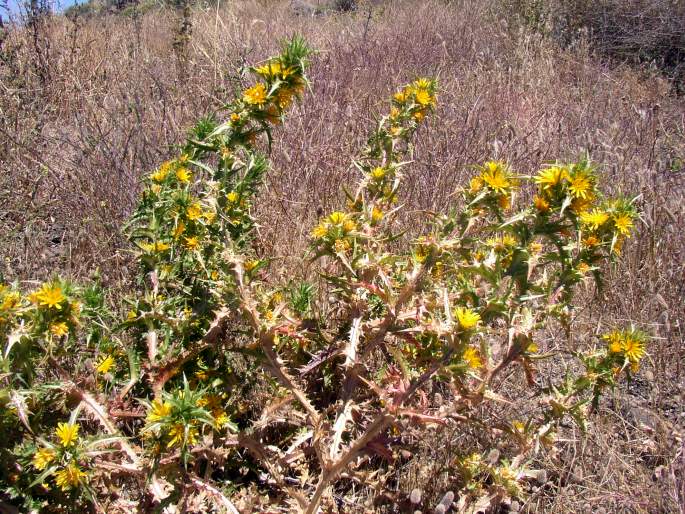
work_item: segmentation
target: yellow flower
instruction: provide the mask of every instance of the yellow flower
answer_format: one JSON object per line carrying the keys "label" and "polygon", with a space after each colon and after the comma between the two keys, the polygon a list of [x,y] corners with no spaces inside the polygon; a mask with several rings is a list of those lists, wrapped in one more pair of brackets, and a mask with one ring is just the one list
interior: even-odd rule
{"label": "yellow flower", "polygon": [[543,244],[542,244],[538,242],[531,242],[529,246],[529,252],[532,254],[537,254],[541,252],[543,248]]}
{"label": "yellow flower", "polygon": [[55,481],[56,485],[62,489],[62,491],[67,491],[72,488],[79,486],[82,482],[82,480],[86,475],[76,464],[72,462],[68,466],[56,473]]}
{"label": "yellow flower", "polygon": [[423,77],[416,79],[413,84],[415,88],[422,89],[428,89],[432,86],[432,81],[430,79]]}
{"label": "yellow flower", "polygon": [[385,177],[386,171],[383,167],[376,167],[371,170],[370,174],[373,179],[377,181],[381,180]]}
{"label": "yellow flower", "polygon": [[188,219],[193,220],[199,220],[202,216],[203,212],[201,207],[198,203],[194,203],[187,207],[186,212]]}
{"label": "yellow flower", "polygon": [[516,431],[522,433],[525,431],[525,425],[523,422],[519,421],[514,421],[513,420],[512,425],[515,430]]}
{"label": "yellow flower", "polygon": [[415,99],[418,104],[425,107],[432,103],[432,97],[430,93],[424,89],[419,89],[415,95]]}
{"label": "yellow flower", "polygon": [[539,350],[537,343],[533,342],[531,342],[528,346],[526,350],[528,352],[533,353],[537,353]]}
{"label": "yellow flower", "polygon": [[620,214],[614,218],[614,224],[619,233],[626,236],[630,236],[630,230],[633,226],[633,222],[631,217],[626,214]]}
{"label": "yellow flower", "polygon": [[110,369],[115,362],[115,361],[111,354],[100,358],[98,365],[97,363],[96,372],[102,374],[107,374]]}
{"label": "yellow flower", "polygon": [[191,445],[195,444],[197,440],[198,430],[192,425],[186,425],[179,423],[177,423],[170,428],[168,434],[171,438],[167,444],[167,448],[170,448],[176,445],[180,446]]}
{"label": "yellow flower", "polygon": [[498,205],[501,209],[508,209],[511,205],[511,198],[507,195],[502,195],[497,199]]}
{"label": "yellow flower", "polygon": [[583,246],[590,248],[595,246],[599,244],[601,242],[600,241],[597,237],[593,235],[589,235],[589,236],[583,239],[582,242]]}
{"label": "yellow flower", "polygon": [[237,203],[240,197],[239,196],[238,192],[234,191],[230,191],[226,196],[227,199],[229,203]]}
{"label": "yellow flower", "polygon": [[150,411],[147,416],[146,420],[150,423],[158,422],[169,415],[172,411],[172,407],[171,403],[167,402],[162,402],[159,400],[153,400]]}
{"label": "yellow flower", "polygon": [[214,211],[210,210],[206,210],[202,212],[202,216],[206,221],[207,223],[211,224],[216,218],[216,214]]}
{"label": "yellow flower", "polygon": [[544,198],[537,195],[535,195],[533,201],[535,207],[538,211],[542,212],[546,212],[549,210],[550,206],[549,202]]}
{"label": "yellow flower", "polygon": [[577,271],[582,275],[584,275],[589,271],[590,267],[587,263],[583,262],[581,262],[577,267]]}
{"label": "yellow flower", "polygon": [[469,192],[472,194],[475,194],[479,192],[482,188],[484,183],[482,178],[480,177],[475,177],[471,179],[470,184],[470,188]]}
{"label": "yellow flower", "polygon": [[58,284],[52,287],[44,283],[41,289],[31,295],[30,300],[35,303],[59,310],[62,308],[60,304],[66,300],[61,288]]}
{"label": "yellow flower", "polygon": [[244,263],[244,268],[247,273],[249,273],[256,269],[260,262],[259,260],[249,260]]}
{"label": "yellow flower", "polygon": [[66,323],[64,322],[59,322],[57,323],[53,323],[50,327],[50,332],[54,335],[60,337],[61,337],[69,333],[69,329]]}
{"label": "yellow flower", "polygon": [[56,455],[55,451],[49,448],[40,448],[35,454],[32,460],[32,464],[37,470],[41,471],[45,469],[48,465],[51,462],[55,459]]}
{"label": "yellow flower", "polygon": [[569,178],[569,184],[568,189],[574,197],[582,199],[589,199],[592,195],[592,182],[590,177],[586,174],[582,172],[578,172]]}
{"label": "yellow flower", "polygon": [[216,429],[221,429],[229,423],[230,419],[226,413],[226,412],[220,409],[213,411],[212,413],[214,420],[214,425]]}
{"label": "yellow flower", "polygon": [[570,210],[577,215],[581,215],[585,211],[592,205],[594,197],[591,193],[585,198],[573,198],[569,207]]}
{"label": "yellow flower", "polygon": [[260,75],[266,78],[279,78],[283,80],[295,73],[296,69],[292,67],[285,68],[280,61],[273,61],[265,64],[256,68],[255,67],[255,72]]}
{"label": "yellow flower", "polygon": [[407,99],[407,95],[405,91],[403,90],[404,91],[400,91],[396,92],[393,96],[393,99],[400,104],[404,103]]}
{"label": "yellow flower", "polygon": [[77,442],[79,437],[78,432],[80,427],[76,424],[66,423],[60,422],[55,432],[57,436],[60,440],[61,445],[66,448],[73,445]]}
{"label": "yellow flower", "polygon": [[534,181],[541,186],[543,190],[551,188],[559,184],[564,180],[568,180],[569,176],[568,171],[564,168],[557,166],[552,166],[552,167],[541,170],[535,178]]}
{"label": "yellow flower", "polygon": [[244,91],[243,95],[243,99],[247,104],[254,105],[263,105],[266,101],[266,89],[263,83],[258,83],[250,88]]}
{"label": "yellow flower", "polygon": [[594,209],[590,212],[585,212],[581,213],[580,218],[582,222],[586,225],[592,230],[596,230],[604,224],[609,218],[607,213],[598,209]]}
{"label": "yellow flower", "polygon": [[480,315],[471,309],[463,307],[456,307],[455,314],[459,323],[459,326],[464,330],[470,330],[476,327],[480,323],[481,319]]}
{"label": "yellow flower", "polygon": [[160,241],[153,243],[139,243],[142,248],[147,252],[161,253],[169,249],[170,245],[166,243]]}
{"label": "yellow flower", "polygon": [[482,170],[481,179],[495,192],[501,194],[506,194],[514,185],[508,174],[506,166],[503,162],[497,161],[489,161],[484,164]]}
{"label": "yellow flower", "polygon": [[374,206],[371,213],[371,220],[374,224],[379,222],[383,219],[384,215],[383,211],[378,208]]}
{"label": "yellow flower", "polygon": [[483,364],[479,354],[478,350],[472,347],[468,347],[465,351],[462,358],[467,363],[470,368],[475,369],[482,368]]}
{"label": "yellow flower", "polygon": [[192,172],[187,169],[188,168],[182,167],[176,171],[176,177],[180,182],[184,183],[188,183],[190,180],[192,176]]}
{"label": "yellow flower", "polygon": [[231,113],[230,118],[230,119],[233,123],[238,122],[241,118],[239,114],[237,113]]}
{"label": "yellow flower", "polygon": [[199,244],[199,241],[197,237],[187,237],[189,238],[185,238],[185,241],[184,246],[188,249],[193,250],[197,248]]}
{"label": "yellow flower", "polygon": [[0,311],[6,311],[10,310],[15,307],[19,303],[20,297],[19,293],[15,292],[11,292],[6,294],[3,300],[0,304]]}
{"label": "yellow flower", "polygon": [[324,223],[320,223],[320,224],[313,228],[311,233],[312,237],[319,239],[320,239],[326,236],[328,232],[328,228],[327,227]]}
{"label": "yellow flower", "polygon": [[414,119],[418,122],[422,122],[425,117],[425,112],[421,110],[422,111],[418,111],[413,114]]}
{"label": "yellow flower", "polygon": [[129,321],[133,320],[137,318],[137,312],[134,310],[129,310],[127,314],[127,320]]}
{"label": "yellow flower", "polygon": [[335,211],[328,216],[328,221],[332,224],[337,225],[341,225],[346,221],[348,217],[345,213],[339,211]]}
{"label": "yellow flower", "polygon": [[171,162],[167,161],[160,166],[158,170],[157,170],[149,176],[155,182],[160,183],[164,181],[168,175],[171,167]]}
{"label": "yellow flower", "polygon": [[624,335],[622,346],[622,351],[631,363],[637,363],[645,356],[645,346],[643,341],[635,337],[632,334],[628,333]]}
{"label": "yellow flower", "polygon": [[356,228],[356,224],[353,220],[349,219],[348,219],[343,222],[343,230],[346,234],[347,233],[354,231]]}

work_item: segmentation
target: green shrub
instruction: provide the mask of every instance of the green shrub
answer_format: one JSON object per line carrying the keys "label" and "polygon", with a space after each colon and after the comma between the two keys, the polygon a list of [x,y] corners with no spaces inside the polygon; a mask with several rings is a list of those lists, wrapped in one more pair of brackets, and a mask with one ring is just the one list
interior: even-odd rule
{"label": "green shrub", "polygon": [[[491,161],[477,168],[469,186],[458,191],[451,211],[432,214],[416,239],[398,230],[402,178],[410,169],[413,136],[436,107],[436,81],[421,78],[398,90],[354,164],[360,177],[355,190],[345,190],[348,205],[323,217],[311,232],[310,259],[319,265],[320,285],[275,281],[270,273],[277,264],[253,251],[256,222],[251,213],[269,163],[254,145],[280,123],[287,108],[305,92],[308,47],[296,37],[277,56],[252,69],[258,81],[225,107],[221,119],[200,119],[177,157],[148,174],[138,208],[125,228],[138,265],[137,289],[110,301],[98,283],[79,285],[57,278],[27,292],[6,284],[0,291],[0,332],[3,336],[0,417],[3,441],[0,480],[5,496],[28,509],[64,512],[89,505],[189,510],[234,511],[238,499],[246,510],[262,510],[273,504],[312,514],[332,502],[331,492],[356,483],[372,487],[380,470],[392,468],[392,452],[406,441],[423,435],[430,425],[454,424],[507,441],[506,451],[493,457],[489,448],[467,447],[453,464],[463,505],[495,505],[507,497],[525,497],[536,452],[555,445],[558,425],[569,418],[583,428],[589,406],[622,375],[637,372],[648,337],[636,328],[619,328],[561,352],[546,352],[537,338],[540,329],[553,323],[572,334],[574,290],[591,277],[600,282],[602,265],[619,252],[638,215],[630,198],[604,199],[597,188],[597,172],[588,161],[552,165],[531,176],[516,174],[505,162]],[[518,394],[537,392],[524,420],[501,415],[495,424],[485,418],[483,406],[506,403],[504,371],[522,371]],[[546,376],[544,386],[534,378],[539,363],[552,358],[567,362],[567,376]],[[435,405],[428,392],[439,389],[445,401]]]}

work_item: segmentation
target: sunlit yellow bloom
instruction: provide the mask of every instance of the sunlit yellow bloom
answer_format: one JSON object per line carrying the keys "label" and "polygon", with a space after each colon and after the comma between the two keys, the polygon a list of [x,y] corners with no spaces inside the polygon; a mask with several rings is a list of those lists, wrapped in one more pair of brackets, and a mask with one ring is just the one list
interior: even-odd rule
{"label": "sunlit yellow bloom", "polygon": [[253,271],[259,265],[260,261],[258,260],[249,260],[244,263],[244,268],[247,273],[249,273]]}
{"label": "sunlit yellow bloom", "polygon": [[238,122],[241,118],[239,114],[237,113],[231,113],[230,118],[231,121],[235,123],[236,122]]}
{"label": "sunlit yellow bloom", "polygon": [[578,172],[568,179],[569,183],[568,189],[575,198],[586,199],[592,195],[592,182],[590,177],[586,174],[582,172]]}
{"label": "sunlit yellow bloom", "polygon": [[470,368],[475,369],[482,368],[483,364],[478,350],[472,347],[468,347],[465,351],[462,357],[465,362],[467,363]]}
{"label": "sunlit yellow bloom", "polygon": [[163,402],[159,400],[152,400],[151,408],[146,418],[149,423],[157,422],[166,417],[171,413],[172,409],[171,403],[167,402]]}
{"label": "sunlit yellow bloom", "polygon": [[192,176],[192,172],[186,168],[184,167],[180,167],[176,172],[176,177],[180,182],[184,183],[188,183],[190,180]]}
{"label": "sunlit yellow bloom", "polygon": [[170,438],[166,448],[170,448],[177,445],[180,446],[196,444],[198,433],[197,428],[192,425],[186,425],[179,423],[172,426],[169,430],[168,434]]}
{"label": "sunlit yellow bloom", "polygon": [[508,209],[511,205],[511,198],[507,195],[502,195],[497,199],[498,205],[501,209]]}
{"label": "sunlit yellow bloom", "polygon": [[551,188],[559,184],[564,180],[568,180],[569,176],[568,171],[564,168],[557,166],[552,166],[552,167],[541,170],[535,178],[534,181],[541,186],[543,190]]}
{"label": "sunlit yellow bloom", "polygon": [[243,95],[243,99],[247,104],[254,105],[263,105],[266,101],[266,89],[263,83],[258,83],[250,88],[244,91]]}
{"label": "sunlit yellow bloom", "polygon": [[475,177],[470,180],[470,187],[469,191],[471,194],[475,194],[479,192],[482,188],[484,183],[482,178],[480,177]]}
{"label": "sunlit yellow bloom", "polygon": [[480,323],[481,319],[480,315],[471,309],[464,307],[456,307],[455,314],[459,323],[459,326],[464,330],[469,330],[474,328]]}
{"label": "sunlit yellow bloom", "polygon": [[515,430],[516,431],[522,433],[525,431],[525,425],[523,422],[519,421],[514,421],[513,420],[512,425]]}
{"label": "sunlit yellow bloom", "polygon": [[418,122],[422,122],[425,117],[425,113],[422,109],[421,111],[418,111],[413,114],[414,119]]}
{"label": "sunlit yellow bloom", "polygon": [[76,464],[72,462],[68,466],[56,473],[55,480],[56,485],[62,489],[62,491],[67,491],[75,487],[77,487],[82,483],[82,479],[87,476]]}
{"label": "sunlit yellow bloom", "polygon": [[344,213],[339,211],[335,211],[328,216],[328,222],[335,225],[342,225],[348,218],[348,216]]}
{"label": "sunlit yellow bloom", "polygon": [[432,97],[430,93],[424,89],[419,89],[415,95],[415,99],[418,104],[424,107],[430,105],[432,101]]}
{"label": "sunlit yellow bloom", "polygon": [[378,208],[374,206],[372,210],[371,217],[372,224],[373,223],[377,223],[381,221],[383,219],[384,215],[383,211]]}
{"label": "sunlit yellow bloom", "polygon": [[537,195],[535,195],[533,201],[535,207],[538,211],[542,212],[546,212],[549,210],[550,206],[549,202],[544,198]]}
{"label": "sunlit yellow bloom", "polygon": [[537,254],[541,252],[543,248],[542,244],[538,242],[531,242],[529,246],[529,250],[531,254]]}
{"label": "sunlit yellow bloom", "polygon": [[65,301],[66,299],[59,284],[52,287],[44,283],[40,290],[34,293],[29,297],[32,302],[41,305],[46,306],[49,308],[61,309],[61,303]]}
{"label": "sunlit yellow bloom", "polygon": [[379,181],[383,179],[385,177],[386,171],[383,167],[376,167],[371,170],[370,174],[373,179]]}
{"label": "sunlit yellow bloom", "polygon": [[57,337],[61,337],[69,333],[68,325],[64,322],[58,322],[50,325],[50,332]]}
{"label": "sunlit yellow bloom", "polygon": [[278,78],[282,80],[287,79],[291,75],[295,73],[296,69],[295,67],[289,67],[285,68],[280,61],[276,60],[255,68],[255,72],[260,75],[267,79],[272,78]]}
{"label": "sunlit yellow bloom", "polygon": [[188,219],[193,220],[198,220],[202,217],[203,213],[201,206],[197,203],[194,203],[187,207],[186,212]]}
{"label": "sunlit yellow bloom", "polygon": [[407,97],[407,95],[405,91],[397,91],[393,96],[394,100],[399,103],[401,104],[405,102]]}
{"label": "sunlit yellow bloom", "polygon": [[585,212],[581,213],[580,218],[582,222],[586,225],[592,230],[596,230],[604,224],[609,218],[608,213],[598,209],[594,209],[590,212]]}
{"label": "sunlit yellow bloom", "polygon": [[233,203],[237,203],[240,197],[239,198],[239,193],[235,191],[230,191],[226,196],[228,202]]}
{"label": "sunlit yellow bloom", "polygon": [[500,194],[506,194],[514,185],[508,174],[506,166],[503,162],[497,161],[489,161],[484,164],[481,178],[490,189]]}
{"label": "sunlit yellow bloom", "polygon": [[168,175],[171,167],[171,165],[168,161],[160,166],[161,167],[149,176],[155,182],[160,183],[164,181]]}
{"label": "sunlit yellow bloom", "polygon": [[637,363],[645,356],[645,347],[644,342],[628,333],[623,336],[622,349],[624,354],[631,363]]}
{"label": "sunlit yellow bloom", "polygon": [[7,293],[0,304],[0,311],[7,311],[12,309],[18,305],[20,298],[19,293],[15,292]]}
{"label": "sunlit yellow bloom", "polygon": [[55,459],[56,455],[55,451],[49,448],[40,448],[34,455],[32,460],[32,464],[37,470],[41,471],[45,469],[49,463]]}
{"label": "sunlit yellow bloom", "polygon": [[224,410],[220,410],[213,411],[214,425],[216,429],[221,429],[229,423],[230,419]]}
{"label": "sunlit yellow bloom", "polygon": [[160,253],[165,251],[169,249],[170,245],[166,243],[160,241],[153,243],[139,243],[142,248],[147,252],[151,252]]}
{"label": "sunlit yellow bloom", "polygon": [[115,360],[112,355],[108,355],[100,358],[100,360],[96,368],[96,372],[102,374],[106,374],[114,364]]}
{"label": "sunlit yellow bloom", "polygon": [[536,342],[531,342],[528,346],[526,350],[528,352],[532,353],[536,353],[539,351],[539,347]]}
{"label": "sunlit yellow bloom", "polygon": [[193,250],[197,248],[199,244],[199,241],[197,237],[187,237],[189,238],[185,238],[184,246],[188,249]]}
{"label": "sunlit yellow bloom", "polygon": [[631,217],[626,214],[620,214],[614,218],[614,224],[616,228],[622,235],[629,236],[630,234],[630,230],[633,226],[633,222]]}
{"label": "sunlit yellow bloom", "polygon": [[79,425],[75,424],[67,423],[60,422],[55,432],[60,441],[61,445],[64,447],[68,447],[74,445],[78,440]]}
{"label": "sunlit yellow bloom", "polygon": [[327,227],[324,223],[320,223],[315,227],[313,228],[311,233],[312,237],[319,239],[324,237],[326,236],[328,232],[328,228]]}
{"label": "sunlit yellow bloom", "polygon": [[586,274],[589,271],[590,267],[587,263],[583,262],[580,262],[577,267],[577,271],[582,275]]}
{"label": "sunlit yellow bloom", "polygon": [[346,234],[347,233],[354,231],[356,228],[356,224],[353,220],[349,219],[348,219],[343,222],[343,230]]}

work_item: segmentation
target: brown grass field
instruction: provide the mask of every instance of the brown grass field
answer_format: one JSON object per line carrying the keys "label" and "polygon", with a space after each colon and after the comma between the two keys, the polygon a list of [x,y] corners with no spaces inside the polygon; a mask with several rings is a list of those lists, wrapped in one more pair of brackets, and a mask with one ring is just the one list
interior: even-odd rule
{"label": "brown grass field", "polygon": [[[173,46],[180,22],[173,9],[152,10],[134,17],[108,15],[71,20],[58,16],[37,28],[6,30],[0,52],[0,274],[7,280],[38,280],[59,273],[78,279],[99,272],[108,288],[126,287],[130,261],[119,229],[137,202],[140,176],[170,156],[196,118],[214,110],[241,86],[238,68],[274,53],[281,39],[299,32],[317,50],[309,75],[313,87],[275,135],[270,155],[272,162],[256,213],[260,222],[258,250],[277,257],[275,265],[283,276],[307,276],[308,268],[299,258],[318,216],[345,202],[339,186],[355,181],[349,159],[365,141],[367,130],[394,88],[418,76],[436,76],[439,81],[438,110],[420,133],[404,196],[409,199],[405,223],[446,208],[452,193],[469,178],[472,165],[494,157],[508,161],[520,174],[534,174],[546,162],[575,158],[587,150],[599,167],[605,191],[638,195],[643,220],[600,293],[588,284],[577,316],[578,337],[596,330],[598,324],[638,323],[656,336],[641,374],[603,399],[586,436],[569,426],[561,453],[544,455],[549,476],[524,505],[509,507],[513,511],[566,513],[652,513],[685,512],[685,361],[685,99],[657,70],[600,58],[582,37],[565,47],[531,29],[496,0],[362,2],[355,12],[310,15],[286,1],[238,1],[191,10],[192,31],[186,43]],[[407,492],[418,487],[437,502],[449,487],[445,469],[462,435],[443,428],[417,444],[418,457],[399,467],[391,488]],[[551,348],[559,335],[550,330],[543,344]],[[360,492],[358,499],[361,513],[367,492]]]}

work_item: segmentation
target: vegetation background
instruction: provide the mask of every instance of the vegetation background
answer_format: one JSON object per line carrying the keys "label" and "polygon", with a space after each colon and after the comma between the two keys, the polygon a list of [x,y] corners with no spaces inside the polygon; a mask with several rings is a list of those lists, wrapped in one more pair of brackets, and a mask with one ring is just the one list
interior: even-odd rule
{"label": "vegetation background", "polygon": [[[299,32],[318,50],[309,73],[314,89],[288,118],[288,131],[276,131],[271,155],[274,165],[257,205],[260,253],[275,256],[284,276],[307,276],[308,268],[299,258],[319,215],[343,203],[339,187],[354,180],[348,157],[363,145],[368,126],[392,90],[420,75],[439,77],[439,109],[417,144],[413,174],[406,179],[407,225],[424,210],[442,210],[453,191],[471,176],[470,165],[494,157],[508,161],[520,173],[532,173],[555,157],[573,159],[586,150],[600,167],[606,192],[640,195],[643,223],[601,292],[587,288],[585,305],[577,315],[582,330],[592,332],[597,324],[640,322],[656,336],[642,374],[603,402],[585,439],[571,430],[563,451],[548,466],[556,471],[525,506],[530,512],[685,512],[685,454],[681,432],[685,423],[684,335],[685,311],[685,105],[685,3],[680,0],[495,0],[336,2],[243,1],[190,4],[182,0],[178,4],[92,3],[52,17],[38,1],[28,5],[21,27],[3,21],[0,33],[0,230],[1,275],[7,280],[41,280],[58,272],[77,279],[99,273],[108,288],[126,288],[130,263],[119,228],[137,203],[140,177],[172,154],[198,114],[212,112],[240,86],[236,69],[275,53],[281,39]],[[442,468],[460,442],[446,431],[420,443],[421,457],[398,469],[398,488],[440,491]]]}

